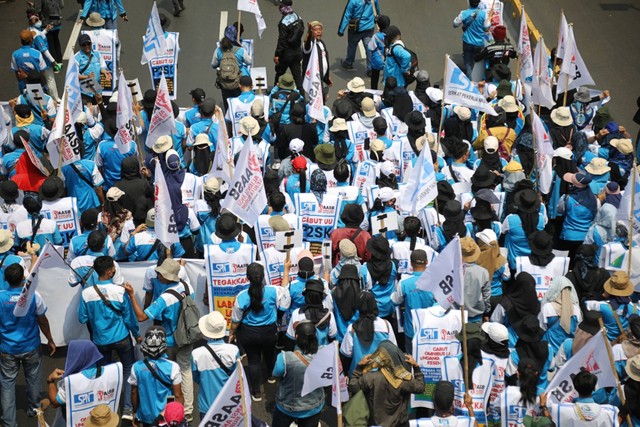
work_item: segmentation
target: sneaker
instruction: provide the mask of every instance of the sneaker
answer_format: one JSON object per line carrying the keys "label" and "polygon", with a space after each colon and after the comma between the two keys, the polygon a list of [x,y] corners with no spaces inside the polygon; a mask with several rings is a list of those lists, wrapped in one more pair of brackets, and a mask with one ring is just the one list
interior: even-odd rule
{"label": "sneaker", "polygon": [[271,384],[275,384],[276,382],[276,378],[274,377],[269,377],[267,380],[268,383]]}
{"label": "sneaker", "polygon": [[133,414],[132,410],[128,409],[125,409],[121,417],[122,420],[133,420]]}
{"label": "sneaker", "polygon": [[26,413],[28,417],[32,418],[37,416],[37,409],[33,408],[28,408],[30,409],[27,409]]}
{"label": "sneaker", "polygon": [[262,401],[262,394],[260,393],[256,393],[258,394],[252,394],[252,399],[254,402],[258,402]]}
{"label": "sneaker", "polygon": [[353,65],[354,64],[350,64],[346,63],[343,59],[343,61],[341,61],[341,65],[344,69],[351,70],[354,68]]}

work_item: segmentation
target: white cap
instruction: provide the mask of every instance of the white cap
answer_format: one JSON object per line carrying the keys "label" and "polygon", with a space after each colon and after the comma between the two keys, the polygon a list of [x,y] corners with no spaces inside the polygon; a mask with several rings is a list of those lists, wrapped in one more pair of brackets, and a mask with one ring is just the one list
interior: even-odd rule
{"label": "white cap", "polygon": [[395,172],[395,168],[392,162],[387,160],[380,165],[380,173],[388,177],[389,176]]}
{"label": "white cap", "polygon": [[437,103],[441,102],[443,98],[443,91],[440,89],[432,87],[428,87],[425,92],[432,102]]}
{"label": "white cap", "polygon": [[567,160],[572,160],[573,153],[572,152],[569,148],[565,147],[560,147],[554,150],[554,157],[560,157]]}
{"label": "white cap", "polygon": [[493,242],[497,242],[497,236],[495,232],[491,229],[485,229],[475,234],[477,235],[476,236],[479,240],[488,245]]}
{"label": "white cap", "polygon": [[379,189],[378,198],[384,203],[389,201],[395,198],[395,193],[392,188],[387,187],[383,187]]}
{"label": "white cap", "polygon": [[501,343],[509,339],[509,335],[507,327],[500,323],[494,322],[484,322],[481,327],[482,329],[487,335],[491,340],[497,343]]}
{"label": "white cap", "polygon": [[304,143],[301,139],[297,138],[295,138],[290,141],[289,145],[289,149],[292,153],[296,153],[296,154],[300,153],[303,149],[304,147]]}
{"label": "white cap", "polygon": [[499,147],[499,143],[498,139],[494,136],[487,136],[484,141],[484,151],[490,154],[491,154],[495,153],[498,149]]}

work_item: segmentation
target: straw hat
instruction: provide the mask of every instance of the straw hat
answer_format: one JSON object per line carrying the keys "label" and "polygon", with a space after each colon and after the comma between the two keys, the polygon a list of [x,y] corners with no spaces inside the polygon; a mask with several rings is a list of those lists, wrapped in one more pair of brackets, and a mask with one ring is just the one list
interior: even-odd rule
{"label": "straw hat", "polygon": [[199,320],[198,325],[201,332],[205,337],[212,339],[217,339],[221,338],[225,336],[226,332],[227,323],[224,317],[219,311],[213,311],[203,316]]}
{"label": "straw hat", "polygon": [[604,283],[604,289],[609,295],[616,296],[620,296],[624,297],[629,296],[634,292],[634,287],[629,278],[628,274],[623,271],[617,271],[611,275],[611,277]]}
{"label": "straw hat", "polygon": [[640,354],[638,354],[633,357],[627,360],[626,367],[625,365],[625,370],[629,377],[635,381],[640,382]]}
{"label": "straw hat", "polygon": [[344,131],[348,130],[346,122],[344,118],[336,117],[333,121],[332,125],[329,130],[332,132]]}
{"label": "straw hat", "polygon": [[100,404],[93,408],[90,412],[89,417],[84,420],[84,425],[87,427],[118,427],[120,419],[117,413],[114,413],[108,405],[104,404]]}
{"label": "straw hat", "polygon": [[361,102],[361,106],[363,113],[365,117],[372,117],[376,116],[376,112],[374,100],[372,98],[368,97],[364,97]]}
{"label": "straw hat", "polygon": [[157,138],[157,139],[154,143],[152,149],[154,152],[159,154],[167,151],[171,148],[173,147],[173,141],[170,135],[164,135]]}
{"label": "straw hat", "polygon": [[468,263],[472,263],[478,260],[480,253],[480,249],[474,239],[468,236],[460,239],[462,254],[462,258],[463,262]]}
{"label": "straw hat", "polygon": [[563,126],[562,127],[571,125],[573,122],[572,116],[568,107],[559,107],[552,111],[550,116],[552,121],[559,126]]}
{"label": "straw hat", "polygon": [[518,108],[517,103],[515,99],[512,95],[508,95],[501,99],[498,103],[498,105],[503,108],[506,113],[510,113],[517,112]]}
{"label": "straw hat", "polygon": [[105,21],[102,17],[99,12],[92,12],[86,20],[85,23],[87,26],[95,28],[96,27],[101,27],[105,25]]}

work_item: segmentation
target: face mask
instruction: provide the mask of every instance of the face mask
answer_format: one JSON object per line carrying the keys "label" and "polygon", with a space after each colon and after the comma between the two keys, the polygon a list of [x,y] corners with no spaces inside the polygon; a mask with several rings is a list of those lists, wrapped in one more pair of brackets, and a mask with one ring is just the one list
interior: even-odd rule
{"label": "face mask", "polygon": [[36,28],[42,28],[43,24],[41,21],[36,22],[34,25]]}

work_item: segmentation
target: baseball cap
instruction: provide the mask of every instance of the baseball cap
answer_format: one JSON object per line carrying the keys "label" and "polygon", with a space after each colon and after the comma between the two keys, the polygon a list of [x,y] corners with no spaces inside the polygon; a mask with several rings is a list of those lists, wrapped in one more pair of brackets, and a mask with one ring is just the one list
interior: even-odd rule
{"label": "baseball cap", "polygon": [[206,95],[205,91],[201,88],[196,88],[190,91],[190,96],[191,94],[192,98],[196,100],[196,102],[201,102],[205,100],[206,96]]}
{"label": "baseball cap", "polygon": [[289,146],[290,151],[297,154],[301,152],[302,151],[304,147],[304,143],[301,139],[297,138],[295,138],[290,141]]}
{"label": "baseball cap", "polygon": [[415,249],[415,250],[411,252],[410,259],[411,264],[421,265],[425,265],[427,262],[427,256],[426,251],[425,251],[421,249]]}
{"label": "baseball cap", "polygon": [[490,154],[491,154],[495,153],[498,149],[499,147],[499,143],[498,139],[494,136],[487,136],[484,141],[484,151]]}

